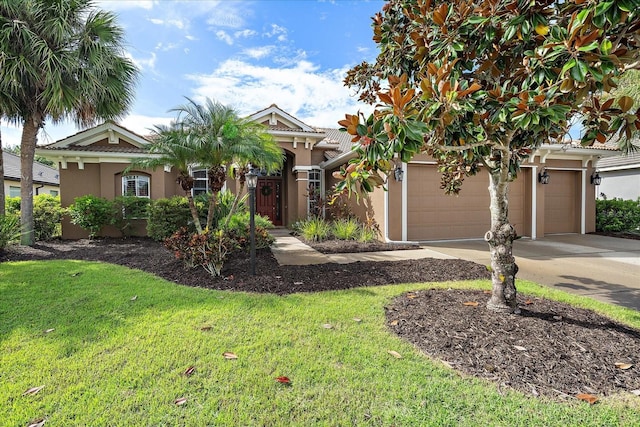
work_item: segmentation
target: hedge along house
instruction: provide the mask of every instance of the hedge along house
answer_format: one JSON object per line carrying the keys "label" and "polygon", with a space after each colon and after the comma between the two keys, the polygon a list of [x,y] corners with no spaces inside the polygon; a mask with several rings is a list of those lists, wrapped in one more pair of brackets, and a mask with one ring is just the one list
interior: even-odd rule
{"label": "hedge along house", "polygon": [[[122,175],[132,159],[147,155],[143,148],[150,140],[113,122],[107,122],[47,145],[38,147],[37,154],[59,163],[61,201],[63,208],[71,205],[76,197],[90,194],[111,199],[124,194],[156,199],[185,194],[176,183],[177,173],[169,168],[150,170],[132,170],[126,175]],[[312,127],[283,111],[274,104],[249,116],[251,120],[265,125],[285,153],[284,167],[280,172],[269,175],[261,173],[258,180],[256,195],[257,213],[267,217],[277,226],[287,226],[299,219],[304,218],[314,209],[313,200],[307,197],[310,185],[324,193],[324,172],[319,165],[340,147],[350,140],[349,136],[334,129],[321,129]],[[62,225],[62,234],[65,239],[87,238],[88,233],[65,218]],[[194,194],[206,192],[208,183],[206,171],[195,164],[192,173],[195,179]],[[107,236],[119,236],[120,232],[112,227],[107,227],[101,234]],[[145,234],[144,224],[139,224],[134,231],[135,235]],[[235,190],[235,182],[229,179],[226,185],[228,189]]]}
{"label": "hedge along house", "polygon": [[[481,239],[490,228],[489,193],[489,176],[484,170],[475,176],[466,178],[459,196],[446,195],[440,187],[440,177],[435,160],[425,155],[418,155],[408,163],[396,162],[396,168],[387,181],[387,192],[377,188],[369,197],[367,201],[384,238],[387,242],[420,242],[438,240]],[[598,159],[615,155],[617,150],[603,146],[584,148],[577,144],[545,144],[533,153],[522,167],[517,179],[510,183],[509,194],[509,218],[519,235],[537,239],[549,234],[570,233],[587,233],[595,231],[595,186],[591,181]],[[345,152],[319,165],[326,170],[334,170],[354,156],[354,153]]]}
{"label": "hedge along house", "polygon": [[[459,196],[447,196],[440,188],[440,175],[434,160],[425,156],[416,156],[410,163],[397,165],[398,169],[387,181],[387,191],[378,188],[361,204],[350,202],[354,212],[364,219],[367,212],[380,228],[382,239],[389,241],[419,241],[481,238],[490,227],[488,176],[485,172],[466,179]],[[518,177],[510,186],[510,219],[521,236],[536,238],[555,233],[586,233],[595,231],[595,188],[590,179],[600,158],[614,155],[618,152],[607,147],[585,148],[570,144],[554,144],[543,146],[531,155]],[[308,197],[309,188],[319,189],[322,195],[335,183],[332,173],[353,158],[351,136],[336,129],[315,128],[300,121],[274,104],[249,116],[251,120],[265,125],[286,154],[283,170],[272,175],[260,174],[256,192],[256,207],[258,213],[267,217],[277,226],[288,226],[314,211],[313,200]],[[112,122],[108,122],[38,149],[37,153],[59,163],[62,206],[70,206],[75,197],[90,194],[110,199],[126,193],[154,199],[183,194],[175,182],[177,173],[169,169],[131,171],[127,177],[122,174],[132,158],[145,155],[142,148],[149,140]],[[88,233],[64,219],[63,238],[85,238]],[[206,171],[194,167],[195,193],[207,191]],[[235,190],[235,182],[228,180],[227,188]],[[105,230],[106,235],[117,235],[118,230]],[[543,184],[539,176],[548,176],[548,184]]]}

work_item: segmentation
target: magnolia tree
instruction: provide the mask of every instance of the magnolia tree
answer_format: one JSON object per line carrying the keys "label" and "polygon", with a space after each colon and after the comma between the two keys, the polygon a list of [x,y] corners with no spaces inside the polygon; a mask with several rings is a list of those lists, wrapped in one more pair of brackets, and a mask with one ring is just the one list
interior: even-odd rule
{"label": "magnolia tree", "polygon": [[465,178],[484,169],[489,175],[491,229],[484,235],[491,251],[492,293],[487,308],[503,312],[517,312],[515,280],[517,269],[511,248],[517,233],[508,220],[508,189],[510,181],[516,179],[522,161],[541,144],[564,139],[572,118],[579,117],[582,128],[581,143],[586,146],[617,136],[624,146],[640,128],[640,113],[629,96],[599,100],[616,86],[617,77],[629,69],[640,68],[640,0],[452,0],[448,1],[416,0],[391,0],[373,19],[374,39],[380,51],[375,63],[363,63],[348,71],[344,84],[359,91],[361,100],[377,105],[371,116],[349,115],[339,124],[353,136],[359,156],[336,175],[341,179],[337,190],[356,193],[370,191],[382,182],[380,174],[389,173],[394,157],[406,163],[417,153],[425,152],[436,159],[442,174],[441,187],[447,193],[458,194]]}

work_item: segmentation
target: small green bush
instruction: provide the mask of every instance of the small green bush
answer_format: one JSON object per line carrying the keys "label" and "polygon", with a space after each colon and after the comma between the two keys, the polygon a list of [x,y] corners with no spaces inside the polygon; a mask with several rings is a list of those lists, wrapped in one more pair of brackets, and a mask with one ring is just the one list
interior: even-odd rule
{"label": "small green bush", "polygon": [[[250,213],[246,212],[241,212],[233,215],[230,219],[226,231],[230,238],[236,242],[239,248],[246,249],[250,247]],[[268,230],[274,227],[269,219],[257,214],[255,216],[255,230],[256,248],[260,249],[270,247],[275,240]]]}
{"label": "small green bush", "polygon": [[61,205],[59,196],[54,196],[47,194],[41,194],[34,197],[33,211],[35,239],[41,241],[50,240],[61,235],[61,222],[65,209]]}
{"label": "small green bush", "polygon": [[8,244],[18,239],[19,239],[21,233],[20,220],[18,216],[14,214],[9,214],[0,216],[0,251],[5,249]]}
{"label": "small green bush", "polygon": [[330,237],[331,233],[331,227],[330,223],[325,220],[321,218],[310,218],[302,222],[300,226],[300,233],[303,238],[309,241],[322,241],[326,240]]}
{"label": "small green bush", "polygon": [[637,231],[640,227],[640,197],[637,201],[631,200],[626,200],[615,198],[608,200],[596,200],[596,231],[605,232],[620,232],[624,231],[631,232]]}
{"label": "small green bush", "polygon": [[72,223],[79,226],[84,229],[89,231],[89,237],[92,238],[96,237],[104,226],[113,224],[114,216],[114,212],[113,203],[105,198],[99,197],[91,195],[74,198],[74,203],[68,208],[68,212],[71,218]]}
{"label": "small green bush", "polygon": [[195,228],[189,206],[186,197],[175,196],[171,198],[158,199],[152,202],[148,209],[147,233],[149,237],[157,241],[162,241],[170,236],[182,228],[184,228],[193,233],[195,232]]}
{"label": "small green bush", "polygon": [[21,200],[20,197],[7,197],[5,200],[5,205],[6,213],[9,214],[19,214],[20,210],[20,204]]}
{"label": "small green bush", "polygon": [[347,218],[337,220],[332,223],[332,228],[331,232],[334,237],[339,240],[357,240],[361,232],[361,226],[357,220],[353,219],[345,219]]}
{"label": "small green bush", "polygon": [[120,196],[115,198],[113,202],[114,210],[114,225],[122,232],[123,236],[131,236],[132,226],[132,220],[141,219],[147,219],[149,215],[149,207],[151,202],[149,198],[130,196]]}
{"label": "small green bush", "polygon": [[359,229],[359,234],[357,238],[358,241],[364,243],[369,243],[377,240],[378,234],[378,232],[374,229],[369,228],[365,227],[363,227]]}

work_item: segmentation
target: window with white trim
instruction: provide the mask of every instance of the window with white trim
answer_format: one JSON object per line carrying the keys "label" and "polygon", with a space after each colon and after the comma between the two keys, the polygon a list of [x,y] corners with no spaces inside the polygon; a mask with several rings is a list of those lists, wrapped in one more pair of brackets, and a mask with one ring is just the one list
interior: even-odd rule
{"label": "window with white trim", "polygon": [[122,196],[132,196],[150,198],[150,179],[148,176],[140,175],[128,175],[122,177]]}
{"label": "window with white trim", "polygon": [[9,197],[20,197],[20,190],[21,190],[19,186],[10,186],[9,189]]}
{"label": "window with white trim", "polygon": [[308,214],[312,216],[321,216],[323,212],[318,212],[321,207],[322,190],[321,183],[322,172],[318,169],[312,169],[307,172],[308,182]]}
{"label": "window with white trim", "polygon": [[51,196],[57,197],[59,194],[60,193],[56,190],[51,190],[49,191]]}
{"label": "window with white trim", "polygon": [[194,197],[200,194],[206,194],[209,190],[209,186],[208,173],[206,169],[192,169],[192,176],[194,179],[192,194]]}

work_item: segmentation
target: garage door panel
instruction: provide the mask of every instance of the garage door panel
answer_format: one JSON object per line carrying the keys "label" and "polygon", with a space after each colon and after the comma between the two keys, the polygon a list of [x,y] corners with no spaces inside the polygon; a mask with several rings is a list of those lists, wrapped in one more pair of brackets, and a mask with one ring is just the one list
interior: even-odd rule
{"label": "garage door panel", "polygon": [[563,233],[575,233],[580,232],[580,207],[578,204],[580,198],[576,196],[579,194],[580,172],[574,171],[567,171],[553,170],[549,172],[551,177],[549,184],[545,185],[545,201],[544,234]]}
{"label": "garage door panel", "polygon": [[[446,195],[440,187],[440,175],[434,165],[409,165],[407,174],[408,184],[408,240],[428,240],[474,238],[481,238],[490,227],[489,194],[489,178],[487,173],[483,172],[473,177],[466,178],[459,196]],[[522,228],[525,213],[524,206],[524,179],[520,179],[510,185],[510,222],[522,225],[516,229]]]}

